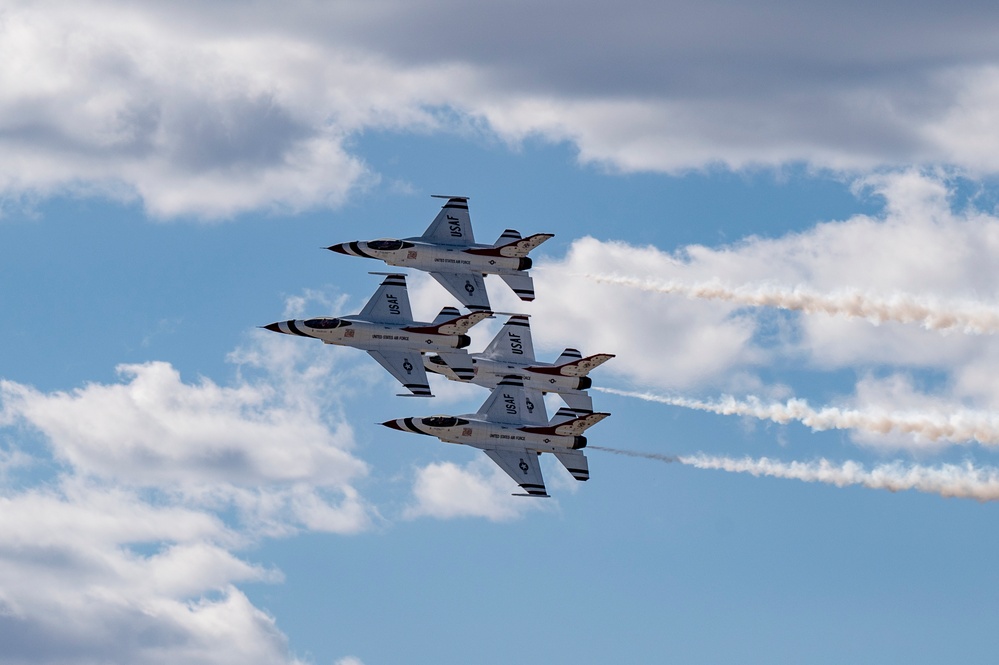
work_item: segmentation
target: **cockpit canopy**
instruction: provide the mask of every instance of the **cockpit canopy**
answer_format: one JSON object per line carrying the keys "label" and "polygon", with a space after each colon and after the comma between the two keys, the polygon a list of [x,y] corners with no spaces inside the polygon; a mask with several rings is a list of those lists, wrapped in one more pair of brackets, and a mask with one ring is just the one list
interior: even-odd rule
{"label": "cockpit canopy", "polygon": [[338,318],[328,317],[320,317],[307,320],[303,323],[310,328],[328,330],[351,325],[350,322]]}
{"label": "cockpit canopy", "polygon": [[402,249],[416,246],[412,243],[401,240],[393,239],[378,239],[366,243],[369,249],[383,251],[392,251]]}
{"label": "cockpit canopy", "polygon": [[436,416],[428,417],[422,419],[423,424],[429,427],[436,427],[445,428],[468,424],[469,421],[455,417],[443,415],[438,415]]}

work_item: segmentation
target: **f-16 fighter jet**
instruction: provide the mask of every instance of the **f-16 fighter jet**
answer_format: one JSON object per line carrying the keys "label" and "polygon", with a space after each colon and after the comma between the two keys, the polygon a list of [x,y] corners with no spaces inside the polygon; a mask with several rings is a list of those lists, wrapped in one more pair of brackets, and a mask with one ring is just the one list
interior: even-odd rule
{"label": "f-16 fighter jet", "polygon": [[533,280],[527,271],[533,263],[527,254],[554,234],[536,234],[523,239],[516,230],[506,229],[494,245],[475,244],[468,209],[467,197],[433,196],[448,199],[440,212],[422,236],[403,239],[384,239],[369,241],[357,241],[332,245],[327,249],[343,254],[379,259],[392,266],[413,268],[428,272],[469,310],[489,310],[490,306],[483,279],[486,274],[498,274],[523,301],[535,300]]}
{"label": "f-16 fighter jet", "polygon": [[501,380],[477,413],[459,416],[441,415],[421,418],[415,417],[385,421],[384,426],[406,432],[435,436],[444,442],[464,444],[481,449],[521,486],[527,496],[548,497],[538,458],[542,452],[553,453],[577,480],[586,481],[589,477],[587,457],[581,451],[587,442],[582,432],[611,414],[587,412],[578,414],[569,409],[561,409],[549,422],[541,393],[535,389],[525,388],[521,377],[511,375]]}
{"label": "f-16 fighter jet", "polygon": [[[554,363],[536,362],[528,316],[523,315],[512,315],[493,340],[482,353],[471,354],[475,374],[469,382],[493,389],[506,375],[517,375],[521,377],[526,387],[559,394],[569,407],[592,412],[592,398],[585,391],[593,384],[587,373],[615,356],[611,354],[599,354],[583,358],[578,350],[568,347]],[[443,375],[452,380],[465,381],[460,374],[452,370],[441,355],[427,355],[424,360],[427,369]]]}
{"label": "f-16 fighter jet", "polygon": [[445,307],[432,323],[414,322],[404,274],[372,273],[387,275],[379,288],[359,314],[337,318],[322,317],[273,323],[263,327],[271,331],[320,339],[325,343],[359,348],[366,351],[415,396],[432,396],[422,358],[422,352],[436,352],[450,365],[455,364],[457,374],[471,379],[473,372],[470,356],[463,350],[471,341],[466,333],[472,326],[491,315],[489,311],[478,311],[462,316],[455,307]]}

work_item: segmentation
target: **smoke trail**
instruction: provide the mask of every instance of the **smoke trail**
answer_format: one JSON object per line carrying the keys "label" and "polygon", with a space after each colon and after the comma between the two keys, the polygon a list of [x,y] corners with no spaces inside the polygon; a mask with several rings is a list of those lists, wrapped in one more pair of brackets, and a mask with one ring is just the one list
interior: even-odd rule
{"label": "smoke trail", "polygon": [[687,283],[607,275],[589,274],[585,276],[598,282],[622,285],[657,293],[677,293],[692,298],[720,300],[751,306],[767,306],[790,310],[866,319],[876,325],[888,321],[904,323],[917,323],[927,330],[944,331],[957,329],[969,334],[993,334],[999,332],[999,308],[979,302],[969,301],[958,303],[900,293],[885,297],[854,290],[846,290],[824,294],[798,287],[791,288],[769,285],[729,287],[718,281]]}
{"label": "smoke trail", "polygon": [[622,455],[660,460],[670,463],[675,462],[703,469],[717,469],[733,472],[830,484],[840,487],[855,485],[892,491],[913,490],[947,497],[972,498],[982,502],[999,500],[999,469],[991,467],[977,468],[970,463],[960,465],[946,464],[936,467],[927,467],[894,462],[876,466],[869,470],[859,463],[852,461],[836,464],[825,459],[812,462],[782,462],[765,458],[754,459],[750,458],[737,459],[700,454],[692,456],[670,456],[590,446],[588,448]]}
{"label": "smoke trail", "polygon": [[999,414],[965,409],[931,412],[897,411],[875,408],[861,410],[826,407],[816,410],[803,399],[791,399],[784,403],[764,403],[754,396],[741,401],[727,395],[714,402],[597,387],[593,387],[597,391],[724,415],[749,416],[782,424],[792,421],[800,422],[815,431],[834,429],[852,429],[878,434],[896,432],[915,435],[931,442],[961,442],[974,441],[984,445],[999,445]]}

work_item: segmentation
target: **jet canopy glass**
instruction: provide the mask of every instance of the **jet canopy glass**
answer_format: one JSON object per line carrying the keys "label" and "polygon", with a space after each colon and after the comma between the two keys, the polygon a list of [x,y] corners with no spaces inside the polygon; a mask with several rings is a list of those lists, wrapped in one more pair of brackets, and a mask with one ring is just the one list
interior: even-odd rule
{"label": "jet canopy glass", "polygon": [[320,317],[307,320],[303,323],[307,326],[314,329],[336,329],[334,328],[349,326],[350,322],[338,318],[328,317]]}
{"label": "jet canopy glass", "polygon": [[438,427],[445,428],[468,424],[469,421],[451,416],[438,415],[421,419],[423,424],[430,427]]}
{"label": "jet canopy glass", "polygon": [[414,247],[415,244],[395,239],[380,239],[367,242],[367,247],[372,250],[389,251],[400,250],[398,249]]}

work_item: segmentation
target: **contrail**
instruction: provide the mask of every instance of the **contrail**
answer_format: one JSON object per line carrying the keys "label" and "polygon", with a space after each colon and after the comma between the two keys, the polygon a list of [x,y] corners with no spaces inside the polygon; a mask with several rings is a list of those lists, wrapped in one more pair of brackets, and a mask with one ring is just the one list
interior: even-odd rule
{"label": "contrail", "polygon": [[946,464],[936,467],[909,465],[898,462],[878,465],[869,470],[853,460],[838,464],[822,459],[812,462],[783,462],[766,458],[753,459],[749,458],[738,459],[700,454],[691,456],[670,456],[590,446],[587,448],[617,454],[679,463],[703,469],[717,469],[733,472],[830,484],[840,487],[855,485],[892,491],[912,490],[939,495],[944,497],[971,498],[982,502],[999,500],[999,469],[992,467],[976,468],[970,462],[962,465]]}
{"label": "contrail", "polygon": [[764,403],[756,397],[739,400],[726,395],[717,401],[706,401],[597,387],[593,387],[597,391],[724,415],[749,416],[782,424],[792,421],[800,422],[815,431],[834,429],[853,429],[878,434],[896,432],[915,435],[932,442],[947,442],[958,443],[972,441],[985,445],[999,445],[999,414],[960,408],[947,411],[924,412],[912,411],[893,411],[879,408],[859,409],[844,409],[835,407],[811,408],[804,399],[791,399],[786,402]]}
{"label": "contrail", "polygon": [[876,325],[888,321],[920,324],[924,329],[939,331],[959,330],[969,334],[994,334],[999,332],[999,307],[973,301],[955,302],[942,302],[935,298],[899,293],[889,296],[881,296],[854,290],[843,290],[831,293],[821,293],[800,287],[785,287],[764,285],[729,287],[717,280],[689,283],[607,275],[586,274],[593,281],[627,286],[651,292],[683,294],[687,297],[726,301],[751,306],[766,306],[809,313],[819,313],[865,319]]}

